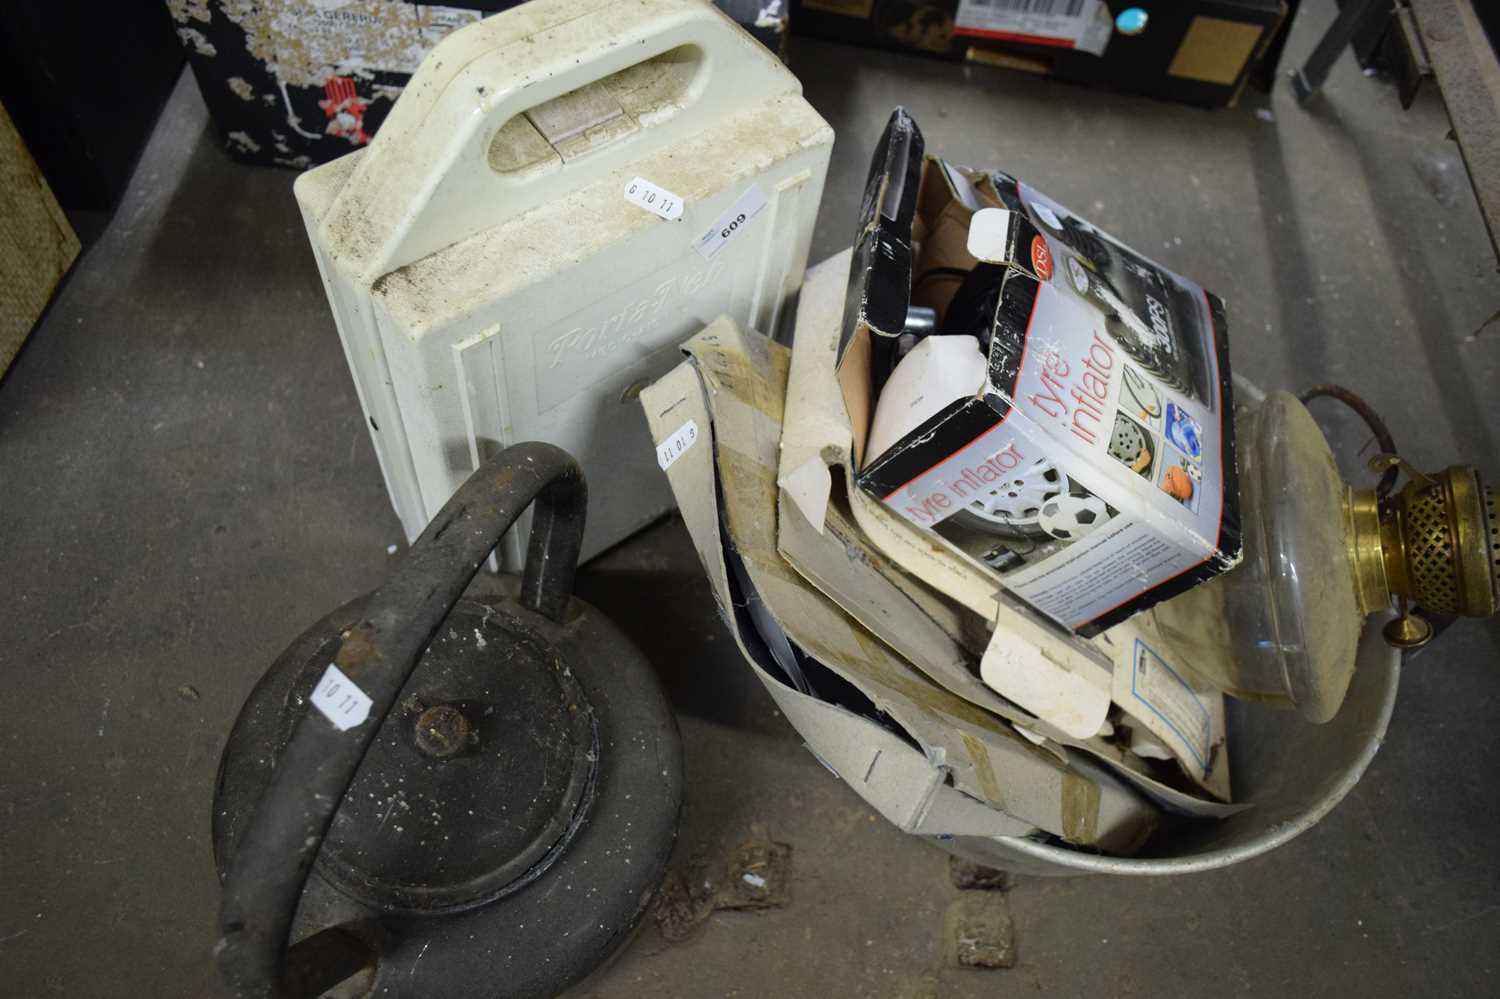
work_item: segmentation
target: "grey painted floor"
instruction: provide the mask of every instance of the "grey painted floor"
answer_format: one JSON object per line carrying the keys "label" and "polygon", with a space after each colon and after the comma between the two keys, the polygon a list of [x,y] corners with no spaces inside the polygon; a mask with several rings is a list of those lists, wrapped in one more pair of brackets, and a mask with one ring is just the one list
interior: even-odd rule
{"label": "grey painted floor", "polygon": [[[0,389],[0,669],[8,717],[0,730],[0,989],[14,996],[216,996],[210,957],[217,896],[207,833],[217,751],[241,701],[261,670],[306,623],[381,580],[398,535],[284,173],[232,165],[217,148],[191,78],[175,93],[123,207],[81,263]],[[1022,879],[1009,895],[1021,956],[1012,971],[958,971],[941,962],[942,914],[953,898],[942,854],[887,827],[807,754],[744,669],[716,618],[681,525],[668,520],[590,566],[580,588],[631,630],[661,671],[681,716],[690,785],[678,858],[719,854],[759,820],[796,851],[792,903],[763,914],[718,913],[686,944],[669,944],[649,925],[611,967],[578,991],[589,996],[931,996],[1494,995],[1500,950],[1500,870],[1493,829],[1500,819],[1498,623],[1460,625],[1408,669],[1389,738],[1365,780],[1321,826],[1274,854],[1228,871],[1161,882]],[[815,249],[818,259],[847,245],[867,156],[892,103],[909,105],[933,148],[958,161],[1007,168],[1228,299],[1235,368],[1269,387],[1339,379],[1377,401],[1407,454],[1424,467],[1469,460],[1500,474],[1500,413],[1489,398],[1500,383],[1500,328],[1470,337],[1500,305],[1500,279],[1472,197],[1462,183],[1426,182],[1461,170],[1431,93],[1403,115],[1390,88],[1342,60],[1317,111],[1299,112],[1281,91],[1218,114],[1096,93],[1017,75],[800,42],[793,64],[839,136]],[[1331,2],[1309,3],[1287,54],[1295,61],[1333,15]],[[1347,419],[1327,411],[1334,440],[1352,451],[1365,443]],[[672,604],[682,618],[669,634],[646,623],[642,612]]]}

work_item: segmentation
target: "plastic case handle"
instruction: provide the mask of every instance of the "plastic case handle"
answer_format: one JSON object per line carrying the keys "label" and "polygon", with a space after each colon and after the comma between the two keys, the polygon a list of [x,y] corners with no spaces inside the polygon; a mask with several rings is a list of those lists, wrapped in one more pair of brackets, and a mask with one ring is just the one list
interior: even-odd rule
{"label": "plastic case handle", "polygon": [[319,994],[375,960],[367,946],[339,926],[323,930],[287,950],[293,918],[306,881],[334,815],[356,771],[424,651],[478,569],[517,517],[536,501],[520,603],[551,620],[561,621],[569,600],[585,522],[587,491],[581,469],[568,453],[550,444],[533,442],[511,446],[478,468],[429,523],[389,580],[368,599],[362,621],[345,632],[334,662],[371,700],[367,719],[344,730],[307,705],[239,842],[225,879],[216,958],[222,974],[236,997],[266,999]]}
{"label": "plastic case handle", "polygon": [[[452,33],[430,52],[402,94],[322,223],[323,240],[345,266],[367,282],[585,185],[757,101],[801,93],[801,84],[770,52],[706,0],[533,0]],[[557,98],[685,45],[696,49],[697,72],[671,113],[650,116],[634,134],[545,172],[512,176],[490,167],[489,144],[507,121]]]}

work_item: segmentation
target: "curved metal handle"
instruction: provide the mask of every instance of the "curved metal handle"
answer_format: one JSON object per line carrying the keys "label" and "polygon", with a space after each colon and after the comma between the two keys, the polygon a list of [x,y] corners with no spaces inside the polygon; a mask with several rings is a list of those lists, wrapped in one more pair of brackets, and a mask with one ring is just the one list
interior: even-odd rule
{"label": "curved metal handle", "polygon": [[508,448],[478,468],[434,517],[388,581],[367,602],[363,620],[346,631],[333,663],[372,700],[367,719],[343,731],[311,706],[299,720],[237,848],[225,881],[216,957],[221,973],[234,993],[244,999],[285,999],[318,994],[368,964],[374,955],[338,927],[315,935],[287,952],[293,917],[308,875],[339,804],[382,723],[432,637],[504,533],[530,504],[536,502],[521,592],[522,603],[550,619],[560,620],[568,602],[584,529],[587,496],[582,471],[570,454],[547,443],[523,443]]}

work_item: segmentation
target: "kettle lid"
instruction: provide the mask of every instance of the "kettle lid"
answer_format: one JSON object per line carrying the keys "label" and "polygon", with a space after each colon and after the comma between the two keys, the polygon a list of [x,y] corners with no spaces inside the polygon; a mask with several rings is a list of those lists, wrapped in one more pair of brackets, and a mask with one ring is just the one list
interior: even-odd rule
{"label": "kettle lid", "polygon": [[319,873],[352,896],[387,910],[426,912],[468,908],[498,898],[532,881],[560,855],[588,808],[599,751],[594,714],[559,649],[521,621],[488,605],[463,601],[440,626],[358,770],[335,816],[317,862]]}

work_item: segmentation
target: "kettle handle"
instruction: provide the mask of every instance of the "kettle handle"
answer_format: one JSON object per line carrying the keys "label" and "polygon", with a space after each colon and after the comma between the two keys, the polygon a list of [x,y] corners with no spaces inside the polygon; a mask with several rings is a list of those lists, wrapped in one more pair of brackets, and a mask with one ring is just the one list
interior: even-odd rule
{"label": "kettle handle", "polygon": [[554,621],[561,620],[568,603],[585,523],[587,492],[581,468],[567,452],[550,444],[530,442],[509,447],[480,466],[432,519],[390,578],[368,600],[361,621],[344,632],[333,664],[370,702],[366,718],[342,729],[310,702],[297,724],[243,833],[225,878],[216,961],[232,992],[243,999],[282,999],[319,994],[374,960],[369,948],[340,928],[325,930],[287,950],[293,918],[304,886],[336,810],[383,721],[432,638],[501,537],[528,506],[536,504],[520,597],[522,604]]}

